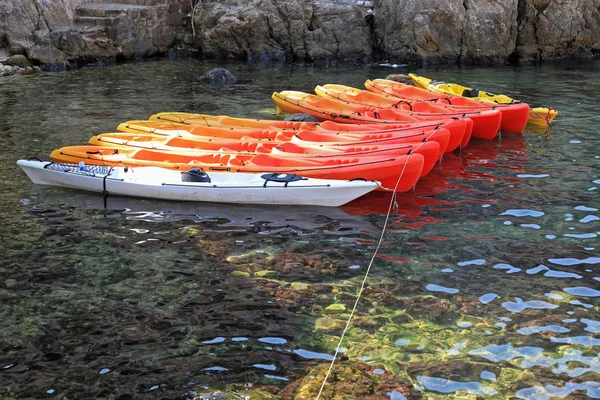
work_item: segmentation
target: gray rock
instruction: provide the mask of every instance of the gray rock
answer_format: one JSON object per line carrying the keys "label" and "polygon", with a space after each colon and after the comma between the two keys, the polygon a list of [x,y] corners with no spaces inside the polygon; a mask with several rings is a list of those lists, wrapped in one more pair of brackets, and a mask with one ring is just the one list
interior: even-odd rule
{"label": "gray rock", "polygon": [[391,60],[414,61],[433,63],[456,62],[478,63],[545,59],[576,56],[590,56],[600,53],[600,7],[597,0],[497,0],[491,1],[467,0],[380,0],[376,1],[338,0],[203,0],[194,14],[195,40],[187,17],[190,7],[190,0],[172,0],[165,6],[143,8],[140,12],[128,10],[128,4],[156,4],[160,3],[139,0],[113,1],[111,7],[122,7],[123,12],[114,18],[91,17],[91,11],[100,10],[110,1],[59,0],[0,0],[0,57],[19,54],[37,62],[63,64],[79,60],[99,60],[121,56],[135,58],[167,53],[175,44],[198,47],[199,52],[208,57],[236,58],[254,61],[330,60],[337,59],[358,60],[371,59],[376,54]]}
{"label": "gray rock", "polygon": [[231,395],[221,392],[214,392],[212,393],[206,393],[201,395],[198,399],[199,400],[234,400],[236,396]]}
{"label": "gray rock", "polygon": [[237,82],[237,77],[230,72],[226,69],[222,68],[215,68],[205,73],[198,78],[199,81],[210,84],[210,86],[214,88],[218,88],[222,87],[226,85],[233,84]]}
{"label": "gray rock", "polygon": [[385,79],[394,81],[409,85],[413,85],[413,83],[411,79],[408,75],[402,74],[389,74]]}
{"label": "gray rock", "polygon": [[23,68],[27,67],[32,65],[28,58],[23,55],[14,55],[10,57],[9,57],[6,63],[7,65],[16,66]]}
{"label": "gray rock", "polygon": [[238,58],[245,59],[249,58],[262,60],[264,56],[272,56],[281,59],[283,55],[286,59],[315,60],[331,58],[346,59],[357,59],[374,54],[370,23],[367,18],[367,9],[356,5],[355,1],[315,0],[285,0],[274,2],[265,2],[261,0],[203,0],[201,10],[195,11],[196,41],[204,55],[217,57]]}
{"label": "gray rock", "polygon": [[5,65],[0,64],[0,76],[5,76],[12,75],[16,73],[16,67]]}
{"label": "gray rock", "polygon": [[29,57],[33,60],[37,61],[41,64],[63,64],[67,62],[67,57],[63,52],[49,44],[44,45],[40,45],[34,46],[29,50]]}
{"label": "gray rock", "polygon": [[284,118],[285,121],[289,121],[308,122],[319,122],[316,118],[308,114],[302,113],[296,113],[288,116]]}

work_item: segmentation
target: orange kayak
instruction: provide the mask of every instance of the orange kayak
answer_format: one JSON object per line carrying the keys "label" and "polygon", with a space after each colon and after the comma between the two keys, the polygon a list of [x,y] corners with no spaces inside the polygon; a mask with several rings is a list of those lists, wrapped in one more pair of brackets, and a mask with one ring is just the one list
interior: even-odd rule
{"label": "orange kayak", "polygon": [[89,141],[90,145],[117,147],[125,146],[137,148],[155,149],[167,151],[196,151],[202,154],[242,154],[247,155],[270,154],[293,158],[310,158],[314,157],[323,158],[343,156],[372,157],[405,155],[415,153],[422,154],[425,160],[421,177],[429,173],[439,159],[440,151],[440,144],[435,141],[416,143],[411,142],[388,145],[365,145],[329,146],[324,143],[317,146],[305,145],[288,142],[259,142],[255,141],[249,142],[230,140],[208,142],[189,138],[172,137],[148,134],[114,133],[108,133],[91,137]]}
{"label": "orange kayak", "polygon": [[[121,132],[142,134],[146,133],[170,136],[175,136],[188,138],[193,137],[204,141],[221,140],[267,141],[288,142],[298,131],[274,131],[251,128],[239,130],[235,129],[229,130],[222,128],[211,128],[202,126],[182,125],[186,130],[169,130],[154,128],[152,122],[137,126],[137,121],[131,121],[118,126],[117,130]],[[441,152],[448,151],[450,146],[459,147],[458,137],[449,135],[447,140],[441,132],[448,132],[447,128],[439,128],[436,124],[428,130],[411,129],[377,132],[373,131],[361,132],[342,132],[324,131],[320,132],[306,131],[315,133],[319,139],[314,141],[325,142],[345,142],[368,141],[383,139],[395,139],[395,143],[402,143],[428,140],[439,141]],[[158,121],[158,125],[163,124]]]}
{"label": "orange kayak", "polygon": [[[501,111],[480,109],[465,110],[461,112],[438,106],[429,102],[419,101],[408,101],[379,94],[342,85],[325,85],[316,87],[315,90],[318,96],[331,98],[377,108],[393,109],[401,112],[405,112],[409,115],[419,117],[426,119],[453,118],[460,118],[465,115],[473,121],[472,135],[479,138],[490,139],[494,138],[499,133],[502,117]],[[467,145],[469,137],[466,137],[466,143],[464,138],[462,144],[463,148]]]}
{"label": "orange kayak", "polygon": [[464,108],[495,109],[502,113],[501,129],[506,131],[515,132],[521,132],[526,126],[530,110],[529,105],[524,103],[506,104],[488,104],[462,97],[450,95],[416,87],[389,80],[381,79],[372,80],[368,80],[364,83],[367,90],[376,93],[383,93],[391,95],[400,99],[407,99],[433,102],[437,105],[451,106],[459,109]]}
{"label": "orange kayak", "polygon": [[266,154],[254,155],[210,154],[206,155],[191,151],[171,152],[167,151],[121,147],[83,146],[70,146],[54,150],[51,154],[51,161],[76,164],[83,160],[86,164],[103,165],[154,166],[171,169],[186,170],[192,167],[199,167],[208,171],[219,172],[274,173],[291,173],[306,177],[343,180],[362,179],[379,181],[384,189],[402,191],[410,190],[417,183],[424,165],[424,157],[420,154],[389,157],[365,157],[341,156],[324,159],[316,158],[295,159]]}
{"label": "orange kayak", "polygon": [[[402,123],[382,125],[381,123],[340,123],[327,120],[320,122],[305,122],[274,120],[268,120],[237,118],[226,116],[216,116],[205,114],[198,114],[179,112],[166,112],[152,115],[148,121],[128,121],[140,125],[159,122],[163,122],[162,129],[183,129],[181,125],[193,125],[217,128],[236,129],[254,129],[285,130],[298,131],[303,130],[324,131],[347,132],[380,131],[399,130],[412,128],[417,125],[412,123],[404,124]],[[419,127],[432,126],[436,124],[430,123],[417,124]],[[152,125],[157,127],[160,125]]]}
{"label": "orange kayak", "polygon": [[419,132],[408,135],[399,136],[395,133],[349,134],[344,134],[334,135],[310,131],[305,131],[299,132],[290,139],[291,142],[302,146],[306,145],[315,146],[321,145],[334,146],[371,145],[395,145],[409,143],[433,141],[437,142],[440,147],[438,157],[440,159],[448,147],[450,137],[450,133],[445,127],[432,132]]}
{"label": "orange kayak", "polygon": [[[306,113],[314,116],[318,119],[331,119],[335,121],[356,122],[378,122],[382,124],[395,123],[399,120],[404,122],[408,118],[412,118],[390,109],[380,109],[374,112],[373,108],[355,104],[316,96],[301,92],[287,91],[282,93],[275,92],[272,96],[279,110],[289,113]],[[472,126],[472,122],[469,118],[438,120],[439,125],[449,130],[451,135],[447,151],[452,151],[460,146],[468,128]],[[417,126],[421,123],[429,121],[416,121],[412,121]]]}
{"label": "orange kayak", "polygon": [[[292,130],[266,127],[265,128],[231,127],[221,126],[211,127],[189,124],[179,124],[170,122],[133,120],[121,124],[117,127],[117,131],[135,133],[147,133],[172,136],[201,136],[237,139],[244,137],[248,138],[253,137],[258,139],[275,140],[276,137],[285,142],[285,136],[290,137],[294,134],[305,129],[296,129]],[[353,133],[396,132],[400,134],[420,130],[431,131],[443,125],[437,121],[425,122],[418,124],[414,123],[386,125],[381,124],[368,126],[368,129],[362,129],[363,125],[344,124],[324,122],[306,129],[317,132],[333,134]],[[335,127],[341,127],[336,131]]]}

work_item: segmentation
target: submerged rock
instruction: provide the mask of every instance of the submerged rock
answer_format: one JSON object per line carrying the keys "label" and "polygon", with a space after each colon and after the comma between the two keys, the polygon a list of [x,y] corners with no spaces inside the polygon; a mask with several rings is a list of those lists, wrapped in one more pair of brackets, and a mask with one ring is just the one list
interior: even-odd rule
{"label": "submerged rock", "polygon": [[327,332],[339,330],[342,330],[346,324],[346,321],[338,319],[325,317],[315,320],[315,330],[318,332]]}
{"label": "submerged rock", "polygon": [[235,84],[238,80],[236,76],[232,73],[226,69],[222,68],[215,68],[201,75],[198,79],[199,81],[210,84],[210,86],[214,88],[219,88],[231,84]]}
{"label": "submerged rock", "polygon": [[302,113],[296,113],[288,116],[283,119],[286,121],[307,122],[318,122],[318,120],[314,117],[308,114]]}
{"label": "submerged rock", "polygon": [[[334,365],[322,394],[322,398],[335,400],[350,399],[380,399],[389,398],[379,394],[398,392],[407,399],[418,399],[422,398],[421,394],[415,390],[410,383],[401,381],[398,377],[381,369],[361,363],[357,364],[350,364],[346,362],[341,362]],[[318,392],[327,372],[329,365],[322,364],[312,369],[305,378],[289,385],[279,394],[284,398],[292,398],[296,400],[312,400]]]}
{"label": "submerged rock", "polygon": [[342,313],[346,311],[346,306],[343,304],[331,304],[325,308],[325,313],[328,314],[338,314]]}
{"label": "submerged rock", "polygon": [[262,270],[260,271],[256,271],[254,274],[255,277],[261,278],[265,278],[269,279],[270,278],[275,278],[278,276],[278,272],[277,271],[269,270]]}
{"label": "submerged rock", "polygon": [[398,82],[409,85],[413,85],[413,83],[411,79],[408,75],[402,74],[391,74],[386,77],[386,79]]}

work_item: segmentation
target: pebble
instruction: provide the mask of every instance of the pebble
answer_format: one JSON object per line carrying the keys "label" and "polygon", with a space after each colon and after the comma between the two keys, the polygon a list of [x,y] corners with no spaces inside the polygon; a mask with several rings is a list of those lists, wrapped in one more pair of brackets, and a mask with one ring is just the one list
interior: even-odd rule
{"label": "pebble", "polygon": [[14,279],[6,279],[5,281],[5,285],[7,288],[11,288],[17,285],[17,281]]}
{"label": "pebble", "polygon": [[0,64],[0,76],[6,76],[18,74],[30,75],[41,71],[40,67],[36,66],[32,67],[30,66],[23,68],[16,66],[12,66]]}

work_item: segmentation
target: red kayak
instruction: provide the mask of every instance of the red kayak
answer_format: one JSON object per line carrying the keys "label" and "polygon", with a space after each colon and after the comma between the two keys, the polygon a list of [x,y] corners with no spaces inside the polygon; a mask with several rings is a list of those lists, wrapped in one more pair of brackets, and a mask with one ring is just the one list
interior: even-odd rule
{"label": "red kayak", "polygon": [[393,81],[382,79],[377,79],[372,81],[368,79],[365,83],[366,90],[376,93],[382,93],[391,95],[399,99],[405,99],[434,102],[437,105],[450,106],[454,109],[469,109],[478,108],[484,110],[494,109],[499,110],[502,114],[502,118],[501,129],[512,132],[521,132],[525,128],[529,115],[529,107],[526,103],[504,104],[487,104],[483,103],[463,97],[455,96],[423,89]]}
{"label": "red kayak", "polygon": [[[409,115],[419,117],[424,119],[455,118],[466,116],[473,121],[473,125],[472,136],[485,139],[491,139],[496,136],[500,129],[502,114],[498,110],[466,109],[462,112],[438,106],[429,102],[411,100],[409,101],[400,99],[387,95],[378,94],[371,92],[341,85],[325,85],[316,87],[315,91],[319,96],[331,98],[375,108],[376,109],[392,109],[407,113]],[[463,138],[463,148],[467,144]]]}

